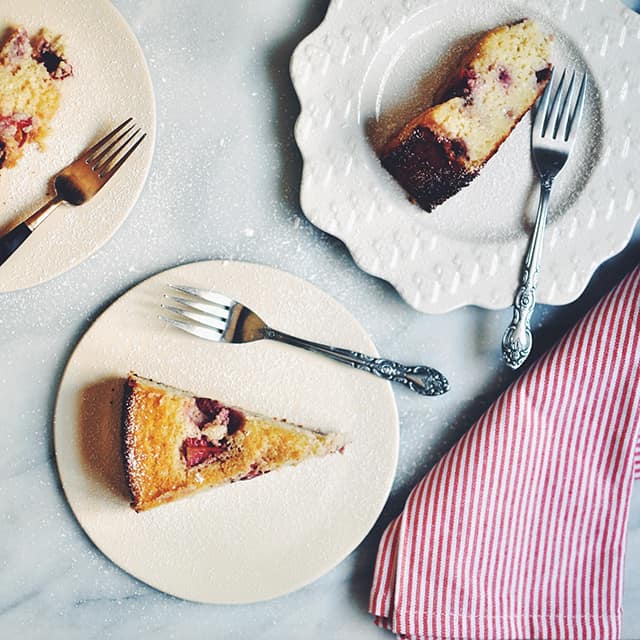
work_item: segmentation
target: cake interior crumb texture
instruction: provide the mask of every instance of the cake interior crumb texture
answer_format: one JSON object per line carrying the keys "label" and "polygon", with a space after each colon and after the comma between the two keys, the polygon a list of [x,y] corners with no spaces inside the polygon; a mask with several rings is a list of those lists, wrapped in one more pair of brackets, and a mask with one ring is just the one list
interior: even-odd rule
{"label": "cake interior crumb texture", "polygon": [[74,72],[66,59],[61,36],[54,36],[44,28],[31,38],[23,26],[14,26],[0,33],[0,129],[0,169],[14,167],[21,157],[26,144],[35,143],[42,149],[60,102],[60,83]]}
{"label": "cake interior crumb texture", "polygon": [[447,199],[472,180],[534,103],[550,79],[552,36],[545,33],[535,21],[524,19],[514,24],[501,26],[485,34],[464,57],[456,70],[436,94],[435,104],[404,125],[397,134],[390,139],[381,152],[382,163],[416,201],[428,211]]}

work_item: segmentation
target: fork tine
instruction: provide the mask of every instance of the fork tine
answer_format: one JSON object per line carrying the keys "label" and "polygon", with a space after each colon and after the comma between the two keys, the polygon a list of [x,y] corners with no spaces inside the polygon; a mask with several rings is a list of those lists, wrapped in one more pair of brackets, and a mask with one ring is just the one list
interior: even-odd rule
{"label": "fork tine", "polygon": [[109,180],[122,166],[134,152],[137,148],[143,141],[147,137],[145,132],[122,157],[118,161],[106,174],[100,174],[105,180]]}
{"label": "fork tine", "polygon": [[195,297],[199,297],[214,304],[224,307],[229,308],[235,304],[234,300],[222,294],[198,288],[169,284],[168,287]]}
{"label": "fork tine", "polygon": [[143,134],[141,139],[140,139],[128,150],[126,155],[118,161],[118,166],[110,166],[112,162],[114,162],[118,155],[124,151],[135,137],[142,131],[139,128],[131,134],[118,148],[113,151],[110,156],[94,169],[103,178],[107,179],[112,176],[137,147],[144,138],[146,134]]}
{"label": "fork tine", "polygon": [[185,306],[205,313],[226,322],[229,316],[229,310],[225,308],[222,308],[218,305],[214,305],[210,303],[188,299],[176,296],[169,296],[164,293],[164,297]]}
{"label": "fork tine", "polygon": [[555,131],[555,123],[557,122],[559,110],[562,102],[562,89],[566,75],[566,69],[563,71],[551,102],[550,110],[545,120],[544,130],[541,137],[545,137],[550,130],[553,137]]}
{"label": "fork tine", "polygon": [[566,134],[568,126],[568,123],[571,112],[571,107],[574,87],[576,74],[575,70],[573,70],[570,82],[563,100],[561,109],[558,116],[554,131],[554,138],[557,138],[559,134],[561,138],[566,140]]}
{"label": "fork tine", "polygon": [[187,318],[203,325],[223,331],[226,329],[226,321],[223,320],[198,311],[194,311],[186,309],[182,309],[172,306],[161,304],[162,308],[183,318]]}
{"label": "fork tine", "polygon": [[532,137],[542,137],[542,133],[544,128],[544,124],[546,120],[551,91],[551,89],[555,75],[555,67],[551,71],[550,77],[548,82],[536,108],[534,121],[532,129]]}
{"label": "fork tine", "polygon": [[567,141],[575,136],[577,129],[582,117],[586,91],[587,79],[586,72],[584,72],[575,106],[567,125],[565,136],[565,140]]}
{"label": "fork tine", "polygon": [[158,316],[158,318],[186,332],[204,339],[216,342],[220,342],[222,337],[222,332],[217,329],[201,326],[177,320],[163,316]]}
{"label": "fork tine", "polygon": [[96,151],[97,155],[93,154],[88,155],[85,160],[89,164],[93,164],[95,169],[103,158],[123,139],[135,128],[135,123],[131,123],[131,125],[127,128],[114,140],[107,146]]}
{"label": "fork tine", "polygon": [[131,117],[126,120],[120,125],[84,152],[80,157],[81,158],[86,160],[88,158],[108,142],[116,135],[125,127],[133,121]]}

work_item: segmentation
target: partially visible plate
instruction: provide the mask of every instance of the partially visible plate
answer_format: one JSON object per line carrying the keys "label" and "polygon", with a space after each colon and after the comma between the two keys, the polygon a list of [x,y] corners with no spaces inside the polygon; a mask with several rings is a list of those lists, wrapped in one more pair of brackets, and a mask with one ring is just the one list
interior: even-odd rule
{"label": "partially visible plate", "polygon": [[637,198],[636,167],[640,165],[640,130],[637,113],[637,88],[640,84],[640,17],[615,0],[580,2],[545,0],[390,0],[382,4],[362,0],[333,0],[323,23],[297,46],[291,61],[291,75],[301,103],[301,113],[294,132],[304,160],[301,194],[302,209],[313,224],[343,240],[362,269],[392,283],[410,305],[424,312],[441,313],[470,303],[492,309],[511,305],[537,204],[538,189],[529,151],[530,117],[525,117],[471,185],[429,214],[416,207],[380,164],[375,151],[401,125],[428,106],[437,85],[478,35],[493,27],[525,17],[537,18],[555,37],[553,61],[588,73],[589,85],[583,128],[575,149],[554,187],[538,292],[538,302],[563,305],[578,297],[599,263],[622,249],[630,238],[640,211]]}
{"label": "partially visible plate", "polygon": [[0,269],[0,292],[19,290],[45,282],[79,264],[105,244],[122,224],[137,200],[146,179],[152,158],[156,127],[154,94],[144,55],[134,35],[120,14],[108,0],[19,0],[10,0],[0,3],[0,37],[10,25],[23,24],[31,34],[43,27],[64,36],[68,57],[74,68],[74,77],[64,81],[60,106],[54,120],[45,151],[39,151],[35,145],[29,145],[16,168],[0,170],[0,233],[4,233],[44,203],[53,175],[76,158],[81,151],[128,117],[133,117],[147,134],[145,141],[104,189],[83,207],[59,207]]}
{"label": "partially visible plate", "polygon": [[[398,457],[398,415],[389,382],[302,350],[267,341],[238,345],[207,342],[168,326],[156,316],[168,282],[215,289],[246,302],[275,327],[315,340],[376,354],[375,347],[363,328],[345,308],[315,286],[282,271],[259,265],[229,262],[201,262],[175,268],[146,280],[121,297],[98,318],[73,352],[61,382],[55,411],[54,442],[57,463],[65,494],[81,526],[97,546],[117,565],[146,583],[181,598],[212,603],[239,603],[268,599],[299,588],[330,570],[359,544],[376,521],[391,488]],[[344,432],[349,441],[344,453],[311,460],[249,481],[203,491],[190,497],[138,514],[129,507],[120,452],[120,413],[124,378],[131,369],[142,375],[210,397],[323,430]]]}

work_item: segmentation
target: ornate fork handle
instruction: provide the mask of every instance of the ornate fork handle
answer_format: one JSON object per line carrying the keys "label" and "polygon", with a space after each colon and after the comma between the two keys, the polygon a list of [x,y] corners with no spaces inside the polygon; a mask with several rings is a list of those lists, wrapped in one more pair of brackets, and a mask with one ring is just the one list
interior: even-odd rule
{"label": "ornate fork handle", "polygon": [[404,384],[412,390],[422,395],[429,396],[436,396],[446,393],[449,389],[449,384],[446,378],[437,370],[427,366],[406,366],[391,360],[369,356],[358,352],[317,343],[292,336],[269,328],[264,328],[263,333],[265,338],[282,342],[327,356],[342,363],[373,374],[384,379]]}
{"label": "ornate fork handle", "polygon": [[516,294],[513,306],[513,317],[503,336],[502,347],[503,357],[507,365],[513,369],[519,368],[527,358],[531,350],[533,341],[529,323],[535,307],[535,297],[542,252],[544,231],[547,217],[550,193],[554,178],[541,179],[541,187],[539,204],[534,228],[523,269],[521,284]]}

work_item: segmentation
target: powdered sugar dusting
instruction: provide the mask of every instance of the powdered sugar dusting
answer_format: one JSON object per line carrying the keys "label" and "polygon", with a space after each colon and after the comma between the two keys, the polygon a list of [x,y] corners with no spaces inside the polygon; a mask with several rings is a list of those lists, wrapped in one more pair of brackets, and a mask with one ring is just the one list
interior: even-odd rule
{"label": "powdered sugar dusting", "polygon": [[[363,1],[342,5],[295,52],[291,71],[303,107],[295,130],[305,161],[301,200],[306,213],[315,224],[346,242],[357,263],[365,270],[391,282],[409,304],[422,311],[443,312],[466,303],[495,308],[510,305],[518,282],[518,263],[525,252],[536,207],[538,184],[530,153],[530,118],[526,116],[472,183],[428,215],[410,203],[402,189],[380,165],[375,148],[410,117],[429,105],[435,88],[457,58],[481,34],[494,27],[528,17],[538,21],[555,36],[553,63],[586,72],[589,79],[585,111],[578,140],[570,159],[556,181],[552,198],[548,237],[543,258],[547,277],[539,282],[538,301],[556,303],[574,300],[598,262],[609,254],[594,233],[598,222],[608,228],[605,220],[590,221],[595,202],[608,201],[607,192],[629,192],[629,174],[623,169],[613,181],[604,169],[608,158],[605,132],[615,131],[618,139],[629,135],[617,114],[622,102],[613,104],[600,93],[617,84],[602,58],[591,54],[606,29],[617,30],[611,21],[594,30],[584,8],[560,18],[549,3],[539,0],[526,3],[507,1],[470,3],[458,1],[420,6],[397,1],[386,9]],[[618,235],[606,232],[607,245],[623,246],[633,225],[633,217],[627,215]],[[322,40],[329,33],[342,33],[349,29],[353,44],[343,61],[338,54],[340,40]],[[562,238],[571,249],[571,255],[554,250]],[[631,61],[634,47],[624,45],[624,58]],[[369,56],[359,57],[360,44],[370,46]],[[345,104],[345,96],[357,94],[357,104]],[[329,56],[320,54],[325,41]],[[624,73],[632,73],[630,61]]]}
{"label": "powdered sugar dusting", "polygon": [[[55,417],[56,445],[62,481],[77,518],[91,537],[116,563],[172,593],[198,600],[228,602],[252,600],[275,595],[304,584],[337,563],[359,543],[380,512],[391,485],[397,458],[397,414],[389,385],[375,377],[308,353],[267,342],[239,346],[199,341],[157,320],[153,309],[171,281],[199,287],[218,283],[223,292],[233,293],[281,329],[330,344],[343,344],[368,353],[376,353],[367,335],[348,312],[320,290],[285,273],[254,265],[221,261],[190,264],[147,280],[120,299],[95,323],[75,351],[64,378]],[[343,453],[315,459],[249,481],[216,488],[136,515],[120,496],[87,472],[86,460],[72,447],[78,426],[73,418],[78,395],[95,380],[123,378],[131,368],[143,375],[209,398],[224,398],[232,406],[246,406],[269,416],[281,416],[319,431],[344,433],[326,442],[332,449],[348,443]],[[223,556],[193,557],[192,548],[225,548]],[[91,405],[99,424],[103,407]],[[305,373],[291,383],[292,371]],[[124,535],[129,542],[125,549],[120,542]],[[209,578],[213,570],[218,578],[213,584]],[[100,506],[110,504],[107,513]]]}
{"label": "powdered sugar dusting", "polygon": [[147,134],[145,141],[110,184],[90,202],[80,207],[59,208],[12,258],[0,269],[0,292],[24,288],[43,282],[65,271],[90,256],[114,234],[134,204],[143,185],[151,161],[155,137],[155,103],[147,68],[135,38],[110,3],[103,2],[93,3],[82,11],[57,11],[54,5],[31,0],[0,9],[0,30],[10,24],[23,23],[30,32],[45,26],[64,37],[66,52],[74,67],[74,77],[65,80],[59,109],[54,119],[43,152],[31,145],[16,168],[0,171],[0,233],[9,229],[38,208],[51,194],[50,180],[54,174],[75,159],[79,153],[128,117],[133,117]]}
{"label": "powdered sugar dusting", "polygon": [[[580,72],[586,70],[586,62],[575,46],[549,18],[547,6],[534,3],[522,4],[502,1],[494,3],[447,3],[448,29],[442,30],[436,16],[429,11],[399,29],[381,50],[378,57],[382,66],[376,73],[376,61],[367,77],[361,105],[361,119],[369,123],[367,131],[376,150],[404,123],[430,105],[435,91],[455,66],[460,58],[485,30],[526,17],[538,20],[545,31],[554,35],[553,64],[560,68],[568,65]],[[416,223],[424,232],[476,244],[498,245],[520,243],[527,238],[537,201],[537,180],[530,156],[530,117],[526,116],[483,169],[471,188],[466,188],[431,214],[416,216]],[[550,225],[567,213],[583,189],[600,157],[600,142],[602,138],[602,121],[597,86],[593,84],[587,100],[584,128],[570,162],[556,181]],[[390,62],[386,52],[395,46],[396,41],[406,43]],[[379,177],[395,192],[403,191],[386,174]]]}

